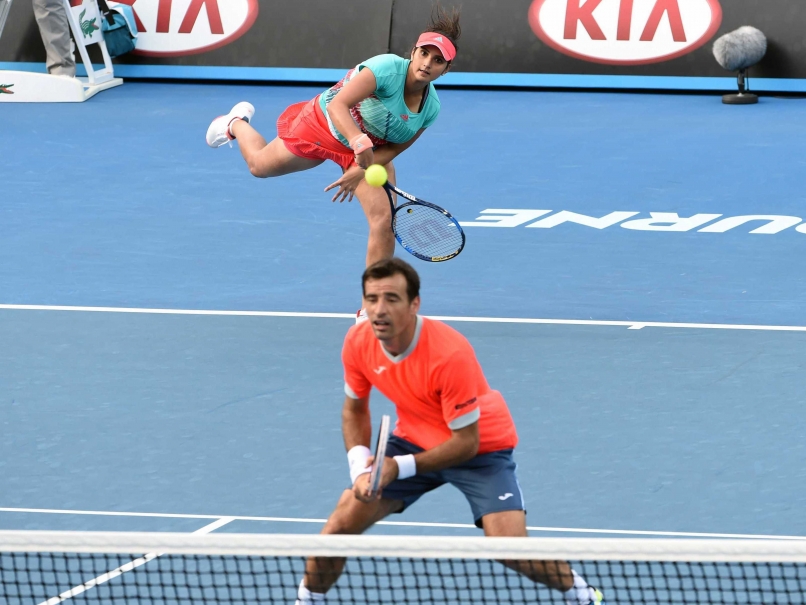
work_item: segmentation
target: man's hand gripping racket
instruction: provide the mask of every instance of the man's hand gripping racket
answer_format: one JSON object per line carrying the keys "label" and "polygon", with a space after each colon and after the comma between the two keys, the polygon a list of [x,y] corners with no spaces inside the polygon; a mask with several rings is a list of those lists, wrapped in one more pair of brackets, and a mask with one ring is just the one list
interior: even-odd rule
{"label": "man's hand gripping racket", "polygon": [[367,475],[366,473],[358,478],[354,487],[356,497],[360,500],[366,502],[370,502],[379,498],[384,486],[383,477],[385,465],[386,452],[390,429],[391,420],[389,415],[383,415],[377,438],[375,450],[371,459],[371,469],[368,475],[368,480],[364,479]]}
{"label": "man's hand gripping racket", "polygon": [[383,471],[390,427],[390,416],[383,414],[380,426],[372,466],[372,470],[370,471],[368,496],[373,499],[379,497],[382,487]]}

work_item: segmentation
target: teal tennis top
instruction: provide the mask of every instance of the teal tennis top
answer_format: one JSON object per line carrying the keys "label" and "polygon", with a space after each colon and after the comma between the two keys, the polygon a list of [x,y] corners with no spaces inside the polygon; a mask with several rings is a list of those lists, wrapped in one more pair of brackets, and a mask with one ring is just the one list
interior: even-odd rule
{"label": "teal tennis top", "polygon": [[429,83],[424,104],[422,104],[419,112],[412,112],[405,103],[404,98],[405,83],[410,60],[391,54],[384,54],[372,58],[351,69],[342,80],[324,92],[319,97],[320,106],[327,120],[332,135],[343,144],[349,147],[349,142],[336,128],[326,110],[327,106],[348,81],[363,69],[370,69],[375,77],[377,86],[371,95],[350,109],[353,118],[360,129],[369,136],[375,146],[391,143],[405,143],[414,137],[420,129],[429,127],[436,119],[440,110],[440,102],[433,84]]}

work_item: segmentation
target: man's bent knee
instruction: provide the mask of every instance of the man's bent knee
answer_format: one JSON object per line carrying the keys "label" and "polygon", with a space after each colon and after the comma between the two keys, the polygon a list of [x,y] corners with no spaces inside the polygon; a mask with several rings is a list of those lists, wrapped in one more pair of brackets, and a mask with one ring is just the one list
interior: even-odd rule
{"label": "man's bent knee", "polygon": [[384,499],[368,503],[361,502],[355,496],[352,490],[345,490],[340,498],[336,508],[329,518],[322,531],[323,534],[361,534],[375,523],[391,513],[400,511],[403,507],[402,501]]}
{"label": "man's bent knee", "polygon": [[327,534],[355,534],[362,533],[373,514],[371,507],[358,501],[351,490],[345,490],[340,498],[335,510],[331,515],[322,531]]}

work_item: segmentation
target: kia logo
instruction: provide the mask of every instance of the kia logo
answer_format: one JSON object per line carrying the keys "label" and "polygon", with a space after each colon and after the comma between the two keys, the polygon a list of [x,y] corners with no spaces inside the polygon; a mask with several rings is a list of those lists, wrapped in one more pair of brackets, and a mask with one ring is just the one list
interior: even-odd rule
{"label": "kia logo", "polygon": [[529,10],[529,22],[534,33],[547,45],[564,54],[590,62],[619,65],[638,65],[662,62],[687,54],[700,47],[713,37],[721,24],[722,10],[718,0],[534,0]]}
{"label": "kia logo", "polygon": [[259,13],[258,0],[116,0],[132,7],[139,32],[135,54],[156,57],[173,57],[191,55],[210,51],[226,45],[239,38],[252,27]]}

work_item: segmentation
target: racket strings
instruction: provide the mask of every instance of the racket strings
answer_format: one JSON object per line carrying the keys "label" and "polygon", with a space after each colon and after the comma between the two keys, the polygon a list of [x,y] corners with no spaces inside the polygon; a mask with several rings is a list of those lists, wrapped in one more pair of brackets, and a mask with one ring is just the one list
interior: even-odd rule
{"label": "racket strings", "polygon": [[397,238],[404,247],[417,254],[431,258],[439,258],[452,256],[460,251],[464,243],[463,234],[455,222],[439,210],[426,206],[415,204],[400,209],[395,215],[393,227]]}

